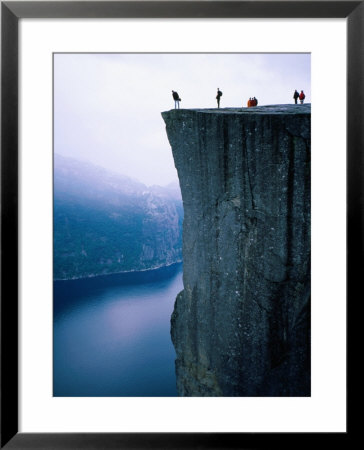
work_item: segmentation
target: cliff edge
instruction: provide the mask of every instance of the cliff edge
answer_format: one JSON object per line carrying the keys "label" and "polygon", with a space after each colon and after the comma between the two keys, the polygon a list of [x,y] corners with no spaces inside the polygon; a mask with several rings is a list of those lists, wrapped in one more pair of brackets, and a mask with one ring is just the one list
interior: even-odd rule
{"label": "cliff edge", "polygon": [[309,104],[301,105],[277,105],[238,109],[217,109],[173,110],[162,113],[180,182],[184,208],[183,241],[184,289],[177,297],[171,321],[171,336],[177,353],[176,368],[178,394],[184,396],[310,396],[310,130],[311,108]]}

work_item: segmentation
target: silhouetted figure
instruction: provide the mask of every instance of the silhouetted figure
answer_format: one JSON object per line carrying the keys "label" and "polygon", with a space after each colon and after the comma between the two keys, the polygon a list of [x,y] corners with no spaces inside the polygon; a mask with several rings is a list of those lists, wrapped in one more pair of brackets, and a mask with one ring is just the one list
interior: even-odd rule
{"label": "silhouetted figure", "polygon": [[172,90],[172,95],[175,102],[175,110],[178,106],[178,110],[180,108],[179,101],[180,103],[181,99],[178,94],[177,92]]}
{"label": "silhouetted figure", "polygon": [[216,97],[218,108],[220,108],[220,99],[223,94],[219,89],[218,87],[217,90],[217,95]]}
{"label": "silhouetted figure", "polygon": [[258,101],[254,96],[253,98],[249,98],[248,103],[247,101],[247,106],[250,107],[257,106],[258,102]]}
{"label": "silhouetted figure", "polygon": [[297,99],[299,98],[299,94],[297,90],[296,89],[293,96],[295,103],[296,105],[297,103]]}
{"label": "silhouetted figure", "polygon": [[305,95],[303,91],[302,89],[299,95],[300,103],[302,104],[304,103]]}

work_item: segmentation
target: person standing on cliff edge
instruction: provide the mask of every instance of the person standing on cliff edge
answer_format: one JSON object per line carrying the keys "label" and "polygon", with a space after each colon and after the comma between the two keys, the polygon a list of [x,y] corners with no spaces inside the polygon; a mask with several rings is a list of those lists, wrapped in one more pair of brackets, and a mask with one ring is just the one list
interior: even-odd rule
{"label": "person standing on cliff edge", "polygon": [[299,95],[300,103],[301,104],[303,104],[304,103],[305,95],[302,89]]}
{"label": "person standing on cliff edge", "polygon": [[220,108],[220,99],[223,94],[222,93],[219,89],[218,87],[217,89],[217,95],[216,97],[218,108]]}
{"label": "person standing on cliff edge", "polygon": [[297,103],[297,99],[299,98],[299,94],[297,90],[296,89],[293,96],[295,103],[296,105]]}
{"label": "person standing on cliff edge", "polygon": [[179,103],[181,100],[181,98],[180,98],[178,93],[177,92],[172,90],[172,95],[175,102],[175,109],[177,109],[177,105],[179,110],[180,107]]}

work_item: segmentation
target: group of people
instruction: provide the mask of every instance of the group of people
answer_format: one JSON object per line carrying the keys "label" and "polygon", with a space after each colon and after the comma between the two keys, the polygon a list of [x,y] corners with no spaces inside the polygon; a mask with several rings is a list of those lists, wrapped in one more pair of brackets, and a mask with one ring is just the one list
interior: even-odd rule
{"label": "group of people", "polygon": [[250,97],[247,103],[247,107],[251,107],[259,105],[258,104],[258,99],[257,101],[256,97],[252,97],[251,99]]}
{"label": "group of people", "polygon": [[[180,107],[179,103],[181,100],[178,93],[177,92],[172,90],[172,96],[174,100],[175,104],[175,109],[179,109]],[[221,92],[219,88],[217,88],[217,93],[216,97],[218,108],[220,108],[220,101],[222,94],[223,96],[222,90]]]}
{"label": "group of people", "polygon": [[299,99],[300,100],[300,104],[302,104],[304,103],[305,95],[302,89],[300,93],[299,94],[297,90],[296,89],[293,96],[295,104],[297,104],[297,100]]}
{"label": "group of people", "polygon": [[[296,105],[298,99],[300,100],[300,104],[304,104],[305,95],[302,89],[300,93],[296,90],[295,91],[293,97]],[[181,97],[180,99],[178,92],[172,90],[172,94],[175,104],[175,109],[180,108],[179,102],[181,101]],[[251,107],[259,105],[258,104],[258,100],[254,97],[250,97],[247,103],[247,107]],[[220,101],[222,94],[223,96],[222,90],[221,92],[219,88],[217,88],[217,93],[216,97],[217,103],[217,107],[220,108]]]}

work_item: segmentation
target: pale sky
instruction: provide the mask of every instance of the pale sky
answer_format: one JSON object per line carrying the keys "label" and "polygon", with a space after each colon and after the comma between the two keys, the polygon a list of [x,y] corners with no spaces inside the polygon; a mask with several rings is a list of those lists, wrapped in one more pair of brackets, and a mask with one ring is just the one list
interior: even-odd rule
{"label": "pale sky", "polygon": [[217,86],[223,93],[220,107],[244,107],[249,97],[256,96],[260,105],[293,103],[293,90],[305,90],[306,102],[311,103],[310,54],[54,54],[54,149],[56,153],[89,162],[134,178],[148,185],[163,185],[178,180],[161,112],[174,108],[171,90],[178,91],[181,98],[180,108],[215,108]]}

